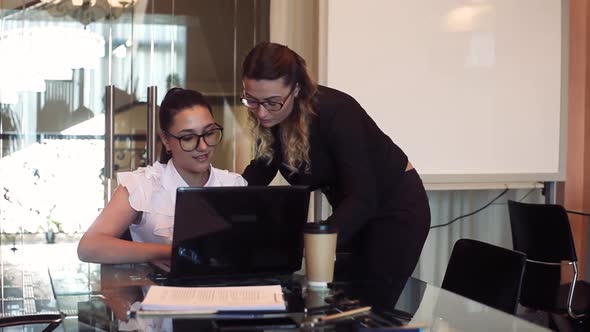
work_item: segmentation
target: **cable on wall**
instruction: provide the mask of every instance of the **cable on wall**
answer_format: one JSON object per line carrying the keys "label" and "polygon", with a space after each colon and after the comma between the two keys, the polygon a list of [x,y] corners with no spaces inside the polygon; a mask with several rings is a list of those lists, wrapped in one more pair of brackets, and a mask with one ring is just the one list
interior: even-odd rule
{"label": "cable on wall", "polygon": [[585,216],[589,216],[590,218],[590,213],[580,212],[581,211],[567,210],[566,208],[566,212],[572,214],[580,215]]}
{"label": "cable on wall", "polygon": [[510,189],[506,188],[502,192],[489,202],[482,207],[474,211],[457,217],[453,219],[446,223],[438,225],[432,226],[429,228],[432,229],[443,227],[450,225],[455,222],[466,217],[471,216],[483,210],[491,205],[497,200],[506,194],[509,190]]}

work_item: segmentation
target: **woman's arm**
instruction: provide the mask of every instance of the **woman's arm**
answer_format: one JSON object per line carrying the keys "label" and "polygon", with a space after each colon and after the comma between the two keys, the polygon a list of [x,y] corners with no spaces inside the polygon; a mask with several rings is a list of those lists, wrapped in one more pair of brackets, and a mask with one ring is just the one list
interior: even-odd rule
{"label": "woman's arm", "polygon": [[337,103],[336,111],[328,113],[331,117],[321,120],[326,122],[327,135],[325,135],[329,150],[336,168],[337,186],[342,195],[342,200],[327,221],[337,223],[339,227],[339,241],[346,242],[372,218],[377,214],[377,178],[376,169],[372,162],[370,152],[375,142],[371,142],[372,132],[372,122],[362,107],[352,98],[348,98]]}
{"label": "woman's arm", "polygon": [[243,178],[247,181],[248,185],[268,185],[273,180],[277,173],[278,169],[276,160],[269,165],[266,161],[260,159],[256,159],[251,161],[242,174]]}
{"label": "woman's arm", "polygon": [[119,186],[115,191],[111,199],[96,219],[83,236],[79,243],[77,252],[79,259],[86,262],[101,263],[134,263],[145,262],[160,259],[169,259],[171,254],[171,246],[163,244],[134,242],[120,239],[120,237],[140,214],[132,208],[129,202],[129,193],[125,187]]}

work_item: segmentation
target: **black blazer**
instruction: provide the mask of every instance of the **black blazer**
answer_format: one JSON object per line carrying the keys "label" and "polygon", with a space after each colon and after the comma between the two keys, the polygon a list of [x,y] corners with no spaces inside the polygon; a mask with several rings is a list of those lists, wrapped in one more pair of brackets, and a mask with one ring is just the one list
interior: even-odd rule
{"label": "black blazer", "polygon": [[311,174],[292,173],[282,162],[281,146],[278,137],[279,125],[272,128],[275,137],[274,158],[269,166],[265,160],[255,159],[246,168],[243,175],[250,185],[269,185],[278,170],[291,185],[308,185],[314,190],[319,188],[323,191],[333,208],[333,213],[327,220],[339,224],[339,242],[345,242],[365,224],[371,219],[387,212],[387,200],[395,187],[398,179],[405,170],[408,160],[405,154],[387,135],[383,133],[356,100],[343,92],[319,85],[315,99],[314,110],[316,114],[312,119],[310,125],[310,150]]}

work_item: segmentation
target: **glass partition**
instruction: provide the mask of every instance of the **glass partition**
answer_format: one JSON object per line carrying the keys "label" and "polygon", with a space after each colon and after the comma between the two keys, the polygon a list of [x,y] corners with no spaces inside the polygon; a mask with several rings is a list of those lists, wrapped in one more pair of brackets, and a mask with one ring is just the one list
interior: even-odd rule
{"label": "glass partition", "polygon": [[[130,171],[149,164],[147,146],[150,134],[148,116],[149,105],[153,100],[156,109],[168,89],[177,86],[201,91],[212,104],[216,120],[225,127],[223,144],[218,148],[213,162],[216,167],[240,172],[252,155],[245,112],[237,100],[241,92],[240,61],[256,42],[269,39],[269,0],[42,0],[0,1],[0,273],[15,276],[1,287],[3,306],[0,315],[49,311],[44,303],[52,303],[51,294],[27,294],[25,290],[35,282],[25,277],[32,269],[43,270],[44,265],[58,263],[61,257],[75,257],[77,241],[101,210],[108,198],[109,182],[120,171]],[[97,269],[97,265],[81,263],[78,272],[87,276],[72,294],[53,287],[60,296],[58,309],[66,313],[81,301],[88,300]],[[108,141],[107,110],[112,110],[113,126],[112,140]],[[107,152],[112,150],[112,178],[107,177]],[[148,92],[149,87],[155,88],[152,101]],[[4,301],[7,296],[17,303]],[[112,84],[112,98],[107,92]]]}
{"label": "glass partition", "polygon": [[109,16],[109,6],[104,2],[97,2],[94,7],[83,1],[21,1],[22,7],[1,7],[0,48],[0,101],[2,113],[0,167],[3,196],[0,200],[0,230],[2,237],[15,245],[33,242],[52,243],[58,240],[71,241],[86,228],[104,204],[102,189],[102,170],[104,163],[104,143],[103,96],[105,77],[104,69],[106,44],[104,19]]}
{"label": "glass partition", "polygon": [[156,102],[158,106],[169,87],[178,86],[198,90],[205,94],[213,106],[216,119],[225,127],[225,138],[215,157],[214,166],[240,172],[242,160],[249,159],[248,132],[245,113],[238,102],[241,86],[239,71],[241,59],[257,41],[268,38],[268,22],[269,2],[257,0],[241,1],[172,0],[167,1],[131,0],[50,0],[46,1],[23,1],[20,6],[12,7],[7,3],[0,10],[0,84],[1,132],[0,167],[2,191],[0,202],[0,233],[16,242],[46,242],[75,240],[91,223],[104,204],[105,156],[105,85],[114,85],[113,102],[114,121],[113,172],[133,170],[148,164],[146,146],[148,138],[148,87],[157,87]]}

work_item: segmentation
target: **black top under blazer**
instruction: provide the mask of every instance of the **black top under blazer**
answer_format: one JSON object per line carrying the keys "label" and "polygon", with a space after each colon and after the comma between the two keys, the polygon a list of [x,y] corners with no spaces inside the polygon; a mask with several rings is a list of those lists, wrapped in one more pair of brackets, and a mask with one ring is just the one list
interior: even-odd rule
{"label": "black top under blazer", "polygon": [[314,109],[316,116],[312,117],[310,125],[310,150],[311,174],[293,173],[282,163],[281,147],[278,137],[279,125],[272,128],[275,139],[273,160],[268,166],[266,160],[256,159],[249,164],[243,174],[249,185],[269,185],[278,170],[291,185],[309,185],[312,190],[321,189],[332,206],[334,212],[326,221],[335,222],[339,225],[339,244],[345,243],[371,219],[387,212],[388,199],[396,186],[397,181],[405,170],[408,160],[405,154],[376,124],[354,98],[340,91],[319,85],[318,91],[314,99]]}

